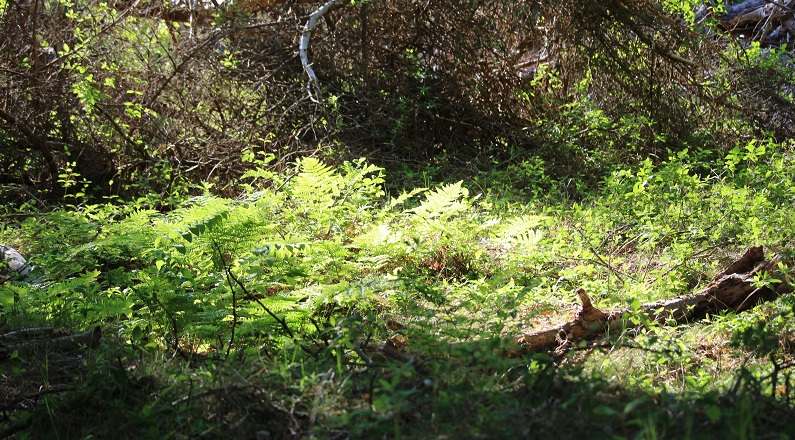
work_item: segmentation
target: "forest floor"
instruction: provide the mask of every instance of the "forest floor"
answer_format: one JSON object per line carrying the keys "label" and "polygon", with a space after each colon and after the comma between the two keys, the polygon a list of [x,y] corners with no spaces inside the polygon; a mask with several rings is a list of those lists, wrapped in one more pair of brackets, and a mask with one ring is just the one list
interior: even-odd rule
{"label": "forest floor", "polygon": [[0,438],[446,438],[786,438],[794,435],[795,297],[786,294],[745,311],[715,313],[695,321],[659,322],[637,315],[607,337],[577,342],[561,352],[521,352],[515,342],[518,335],[569,321],[579,311],[578,289],[584,289],[599,309],[640,310],[643,304],[696,292],[749,247],[762,244],[769,255],[781,255],[780,277],[756,276],[755,287],[791,284],[792,237],[795,233],[795,155],[789,146],[750,147],[708,160],[683,151],[656,165],[648,161],[637,167],[613,172],[599,187],[574,198],[562,183],[538,170],[519,179],[508,173],[491,173],[471,180],[385,194],[394,185],[380,168],[361,161],[333,168],[313,159],[302,159],[289,174],[251,173],[239,199],[203,195],[181,200],[150,195],[131,202],[90,203],[75,196],[72,207],[7,217],[0,229],[0,242],[18,248],[35,268],[29,276],[3,283],[0,292]]}

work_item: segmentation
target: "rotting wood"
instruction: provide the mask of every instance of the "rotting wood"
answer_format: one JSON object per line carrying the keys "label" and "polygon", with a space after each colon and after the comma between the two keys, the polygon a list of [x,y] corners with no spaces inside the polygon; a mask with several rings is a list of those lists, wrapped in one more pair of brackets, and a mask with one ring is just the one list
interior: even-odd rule
{"label": "rotting wood", "polygon": [[795,17],[795,0],[745,0],[732,5],[726,5],[725,9],[720,10],[704,2],[696,8],[696,22],[703,23],[707,17],[712,16],[716,19],[719,26],[727,32],[746,40],[759,41],[764,47],[771,46],[776,46],[783,43],[790,44],[795,36],[795,29],[790,24]]}
{"label": "rotting wood", "polygon": [[0,343],[2,342],[23,339],[46,337],[51,337],[59,331],[52,327],[33,327],[31,328],[25,328],[19,329],[0,335]]}
{"label": "rotting wood", "polygon": [[[748,249],[743,256],[717,275],[712,282],[698,293],[643,305],[640,311],[659,323],[668,323],[672,320],[677,323],[687,322],[724,310],[744,311],[762,301],[771,299],[790,290],[791,286],[782,283],[774,287],[755,287],[754,280],[757,276],[766,273],[778,278],[778,264],[782,259],[777,255],[769,260],[765,259],[763,248],[759,246]],[[604,312],[593,306],[590,299],[584,289],[579,289],[577,293],[582,303],[581,307],[573,320],[562,325],[547,329],[523,334],[516,341],[524,351],[537,351],[554,350],[558,354],[565,352],[574,342],[597,337],[625,327],[630,310],[625,309],[608,312]]]}

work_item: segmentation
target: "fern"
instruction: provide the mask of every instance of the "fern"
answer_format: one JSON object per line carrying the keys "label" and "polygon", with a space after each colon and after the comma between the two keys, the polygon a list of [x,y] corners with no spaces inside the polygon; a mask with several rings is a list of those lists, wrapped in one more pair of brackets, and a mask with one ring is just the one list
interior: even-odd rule
{"label": "fern", "polygon": [[530,215],[525,215],[513,218],[507,223],[507,224],[500,237],[505,241],[515,243],[526,239],[531,236],[537,235],[537,228],[544,222],[546,218],[542,216]]}
{"label": "fern", "polygon": [[401,193],[398,197],[391,199],[387,205],[387,210],[389,210],[402,205],[418,194],[421,194],[427,191],[427,188],[415,188],[410,191]]}
{"label": "fern", "polygon": [[306,243],[280,243],[275,242],[271,243],[267,243],[253,250],[253,253],[257,255],[268,256],[279,259],[282,259],[294,256],[306,249],[307,245]]}
{"label": "fern", "polygon": [[232,206],[231,202],[227,200],[213,197],[202,196],[191,199],[182,207],[169,215],[167,219],[161,224],[174,231],[178,231],[179,235],[188,242],[192,241],[194,237],[202,234],[206,231],[220,224],[227,217]]}
{"label": "fern", "polygon": [[341,186],[341,177],[334,169],[315,158],[307,157],[298,162],[298,166],[299,172],[290,186],[290,192],[292,196],[299,204],[305,203],[305,209],[311,209],[318,205],[323,206],[327,206],[331,204],[336,197],[340,194]]}
{"label": "fern", "polygon": [[467,199],[468,195],[468,190],[462,186],[462,181],[443,186],[427,193],[425,200],[417,207],[407,211],[422,219],[448,218],[468,208],[469,204]]}

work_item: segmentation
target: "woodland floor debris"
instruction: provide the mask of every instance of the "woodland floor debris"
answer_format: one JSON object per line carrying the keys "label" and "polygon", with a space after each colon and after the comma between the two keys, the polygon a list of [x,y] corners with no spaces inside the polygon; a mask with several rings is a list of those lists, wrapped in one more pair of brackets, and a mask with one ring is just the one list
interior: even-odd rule
{"label": "woodland floor debris", "polygon": [[[757,287],[755,281],[762,275],[771,276],[775,279],[781,279],[780,267],[781,257],[777,255],[765,260],[763,248],[759,246],[749,248],[744,255],[718,274],[708,286],[695,294],[642,305],[639,311],[657,322],[664,323],[674,322],[679,323],[699,319],[709,314],[725,310],[744,311],[762,301],[773,299],[783,293],[790,291],[791,287],[785,283]],[[575,342],[600,336],[627,326],[627,318],[632,312],[626,309],[605,312],[593,306],[589,297],[583,288],[577,292],[582,304],[574,319],[562,325],[548,329],[523,334],[517,338],[517,343],[526,351],[554,350],[558,354],[562,354]]]}

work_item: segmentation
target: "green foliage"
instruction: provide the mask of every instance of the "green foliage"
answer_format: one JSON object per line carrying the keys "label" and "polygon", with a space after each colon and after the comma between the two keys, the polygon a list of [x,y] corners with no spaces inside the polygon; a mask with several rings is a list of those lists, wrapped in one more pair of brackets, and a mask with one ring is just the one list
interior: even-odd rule
{"label": "green foliage", "polygon": [[[743,313],[708,316],[700,322],[652,321],[641,306],[698,290],[751,244],[782,256],[778,278],[761,274],[752,281],[757,289],[791,286],[795,227],[795,142],[791,141],[795,76],[789,47],[768,47],[767,34],[791,13],[752,28],[720,29],[715,18],[730,4],[709,4],[712,17],[701,21],[696,0],[434,2],[398,0],[340,2],[313,33],[311,59],[321,78],[320,94],[308,100],[305,73],[295,59],[295,39],[313,5],[269,1],[268,11],[246,12],[252,1],[205,5],[181,23],[182,5],[59,1],[0,3],[0,156],[1,242],[22,250],[34,267],[31,275],[0,279],[0,437],[43,438],[529,438],[699,438],[792,435],[795,391],[792,382],[795,305],[788,294]],[[516,354],[515,335],[568,320],[577,309],[576,289],[584,288],[598,307],[628,309],[623,325],[600,340],[577,343],[565,354]],[[100,347],[17,344],[11,331],[26,327],[60,334],[100,329]]]}
{"label": "green foliage", "polygon": [[[247,174],[246,193],[235,200],[207,194],[184,199],[166,212],[146,208],[148,198],[130,204],[79,204],[2,227],[0,237],[25,251],[35,268],[29,279],[9,281],[0,286],[0,308],[5,323],[41,322],[77,329],[99,326],[112,336],[90,365],[91,374],[106,378],[104,384],[83,383],[79,392],[51,400],[52,412],[73,416],[83,435],[107,433],[105,422],[85,420],[73,407],[93,392],[114,403],[105,414],[136,419],[142,427],[129,435],[157,437],[174,431],[190,435],[217,429],[251,437],[259,430],[284,433],[288,429],[239,417],[247,402],[260,401],[263,413],[289,418],[301,434],[328,437],[343,431],[353,437],[461,435],[492,437],[542,435],[574,436],[600,425],[599,435],[681,436],[720,432],[748,435],[765,419],[761,408],[779,408],[793,393],[779,390],[787,355],[781,350],[791,338],[792,306],[789,296],[745,314],[711,317],[706,324],[669,327],[638,313],[626,322],[638,328],[609,335],[610,350],[579,357],[579,346],[562,366],[546,355],[506,357],[509,339],[524,328],[567,319],[577,300],[573,290],[584,287],[600,308],[623,307],[638,311],[643,302],[674,297],[704,285],[723,263],[749,244],[762,244],[774,251],[791,252],[795,179],[792,146],[765,141],[743,144],[723,157],[683,149],[657,164],[648,159],[636,167],[615,170],[603,183],[602,190],[572,202],[562,193],[518,192],[499,181],[494,189],[473,195],[465,181],[414,189],[387,198],[383,170],[360,159],[335,168],[311,156],[300,160],[283,173],[264,171],[271,158],[246,153],[255,170]],[[560,187],[537,160],[521,165],[539,186]],[[727,367],[703,350],[727,350]],[[746,350],[753,360],[741,369],[731,367]],[[792,281],[759,278],[758,287]],[[582,422],[565,424],[576,407]],[[534,198],[531,204],[515,203],[520,194]],[[113,386],[125,390],[127,398],[115,398]],[[222,409],[230,418],[205,417]],[[686,424],[672,423],[669,414],[677,414]],[[223,399],[224,393],[239,393],[239,400]],[[72,428],[58,420],[55,431]]]}

